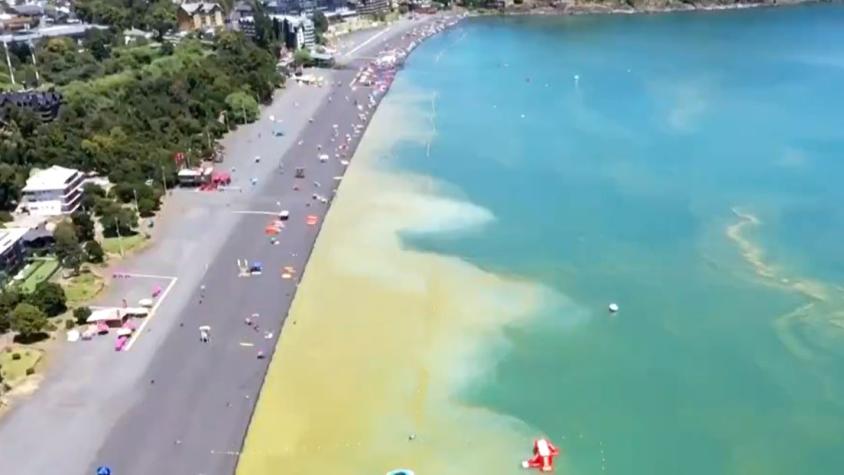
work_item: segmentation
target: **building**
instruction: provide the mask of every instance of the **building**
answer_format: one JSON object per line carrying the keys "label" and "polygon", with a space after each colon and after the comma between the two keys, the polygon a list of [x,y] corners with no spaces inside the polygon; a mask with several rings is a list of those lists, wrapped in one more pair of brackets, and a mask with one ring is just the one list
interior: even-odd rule
{"label": "building", "polygon": [[214,30],[225,26],[222,6],[216,3],[204,2],[193,2],[191,3],[182,3],[177,11],[177,19],[179,30],[185,31]]}
{"label": "building", "polygon": [[5,13],[0,13],[0,31],[9,32],[18,32],[25,31],[37,26],[37,21],[35,21],[30,17],[14,15]]}
{"label": "building", "polygon": [[[251,25],[252,31],[250,32],[243,31],[241,19],[242,20],[253,17],[253,8],[251,3],[242,0],[237,2],[236,2],[229,13],[227,20],[227,27],[232,30],[237,31],[241,31],[249,37],[254,37],[254,21]],[[249,22],[243,22],[244,24]]]}
{"label": "building", "polygon": [[62,100],[62,96],[58,93],[53,91],[28,91],[26,92],[14,92],[0,93],[0,122],[4,121],[9,109],[13,107],[21,109],[28,109],[32,111],[44,122],[49,122],[57,117]]}
{"label": "building", "polygon": [[360,14],[367,15],[377,15],[389,13],[391,4],[390,0],[358,0],[358,10]]}
{"label": "building", "polygon": [[26,228],[0,228],[0,277],[0,281],[4,281],[18,271],[24,262],[25,256],[24,236],[30,231]]}
{"label": "building", "polygon": [[154,39],[154,33],[152,32],[142,30],[135,28],[123,30],[124,45],[128,45],[140,41],[148,41]]}
{"label": "building", "polygon": [[83,174],[77,170],[58,166],[53,166],[45,170],[35,171],[28,179],[25,186],[22,190],[22,198],[18,208],[19,212],[45,216],[52,216],[73,213],[79,206],[82,195],[82,188],[85,178]]}
{"label": "building", "polygon": [[248,38],[255,38],[256,32],[255,28],[254,17],[250,16],[240,16],[237,20],[237,30],[244,34]]}
{"label": "building", "polygon": [[77,23],[77,24],[56,25],[36,27],[27,30],[10,33],[0,34],[0,43],[35,42],[39,41],[45,38],[58,37],[62,37],[81,38],[85,36],[88,30],[93,29],[108,30],[106,26]]}
{"label": "building", "polygon": [[40,18],[44,16],[45,12],[44,7],[38,4],[30,3],[32,4],[23,4],[10,7],[10,10],[18,15],[33,18]]}

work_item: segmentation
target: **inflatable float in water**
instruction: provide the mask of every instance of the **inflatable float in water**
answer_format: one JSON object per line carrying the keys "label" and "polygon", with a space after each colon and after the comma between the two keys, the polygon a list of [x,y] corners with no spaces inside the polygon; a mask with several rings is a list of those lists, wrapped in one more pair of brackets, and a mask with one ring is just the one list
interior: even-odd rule
{"label": "inflatable float in water", "polygon": [[533,452],[534,456],[530,459],[522,462],[522,468],[532,468],[544,472],[549,472],[553,471],[554,457],[558,456],[560,452],[553,444],[546,439],[538,439],[534,441]]}

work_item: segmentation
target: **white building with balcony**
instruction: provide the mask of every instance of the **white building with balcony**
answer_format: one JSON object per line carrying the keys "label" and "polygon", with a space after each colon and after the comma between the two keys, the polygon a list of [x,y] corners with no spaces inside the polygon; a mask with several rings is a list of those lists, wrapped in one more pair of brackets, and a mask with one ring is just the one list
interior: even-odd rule
{"label": "white building with balcony", "polygon": [[53,166],[47,169],[34,172],[27,180],[26,185],[22,190],[22,199],[17,211],[42,216],[52,216],[73,213],[80,205],[82,194],[82,188],[85,178],[80,171],[59,166]]}

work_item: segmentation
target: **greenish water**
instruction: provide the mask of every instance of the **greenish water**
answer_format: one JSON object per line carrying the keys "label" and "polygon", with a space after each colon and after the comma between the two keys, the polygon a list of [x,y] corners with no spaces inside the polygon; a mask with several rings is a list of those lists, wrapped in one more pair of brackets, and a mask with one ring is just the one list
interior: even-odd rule
{"label": "greenish water", "polygon": [[[405,242],[417,248],[460,257],[487,271],[545,285],[560,295],[526,325],[508,329],[508,348],[496,349],[497,369],[461,396],[467,401],[515,417],[551,437],[564,449],[567,473],[684,474],[844,474],[844,343],[842,283],[844,276],[844,127],[844,8],[836,5],[714,13],[556,18],[488,18],[469,21],[421,46],[395,84],[395,95],[414,90],[430,98],[416,104],[428,112],[436,135],[428,145],[402,144],[385,165],[426,175],[449,184],[454,195],[490,210],[496,220],[480,229],[451,233],[407,233]],[[609,302],[618,302],[622,312],[612,317],[606,310]]]}

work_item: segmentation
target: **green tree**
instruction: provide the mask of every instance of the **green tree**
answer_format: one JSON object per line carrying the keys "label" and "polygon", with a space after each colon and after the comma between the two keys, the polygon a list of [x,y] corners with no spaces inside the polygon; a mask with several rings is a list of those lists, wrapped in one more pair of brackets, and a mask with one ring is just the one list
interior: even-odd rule
{"label": "green tree", "polygon": [[167,32],[175,29],[177,24],[177,13],[176,6],[172,1],[157,1],[149,10],[147,16],[147,21],[148,27],[155,31],[157,40],[161,40]]}
{"label": "green tree", "polygon": [[100,219],[104,235],[110,237],[116,236],[118,233],[124,235],[132,234],[134,229],[138,224],[138,218],[135,211],[115,203],[113,203],[104,209]]}
{"label": "green tree", "polygon": [[240,123],[252,122],[257,118],[258,112],[258,104],[252,96],[242,91],[238,91],[230,94],[225,98],[225,102],[228,108],[228,115],[231,120]]}
{"label": "green tree", "polygon": [[114,33],[109,30],[92,29],[87,32],[83,42],[83,47],[87,49],[97,61],[103,61],[111,56],[111,47],[115,37]]}
{"label": "green tree", "polygon": [[323,35],[328,29],[329,24],[325,14],[321,11],[318,10],[314,12],[313,19],[314,26],[315,32],[319,35]]}
{"label": "green tree", "polygon": [[0,334],[7,332],[11,327],[11,314],[15,307],[23,300],[23,296],[16,290],[7,286],[7,287],[0,291]]}
{"label": "green tree", "polygon": [[47,324],[47,318],[44,312],[36,306],[24,302],[17,305],[12,312],[11,317],[11,325],[13,330],[17,332],[20,338],[24,340],[32,340],[44,331]]}
{"label": "green tree", "polygon": [[0,210],[5,210],[9,211],[13,210],[18,199],[23,185],[23,180],[17,168],[7,163],[0,163]]}
{"label": "green tree", "polygon": [[105,198],[105,190],[101,187],[92,183],[87,183],[83,186],[81,204],[82,208],[91,213],[95,208],[96,202],[98,198]]}
{"label": "green tree", "polygon": [[66,304],[66,296],[63,288],[58,284],[50,282],[43,282],[38,285],[33,293],[26,297],[26,301],[42,310],[48,316],[52,317],[61,314],[67,309]]}
{"label": "green tree", "polygon": [[91,215],[81,210],[78,210],[71,215],[71,220],[75,229],[75,233],[78,241],[83,242],[93,240],[95,236],[95,229],[94,222]]}
{"label": "green tree", "polygon": [[113,190],[114,194],[121,202],[125,203],[129,203],[133,201],[135,197],[136,189],[135,185],[130,183],[119,183],[114,186]]}
{"label": "green tree", "polygon": [[254,39],[255,44],[261,48],[268,51],[272,51],[274,45],[278,39],[274,22],[270,19],[265,10],[263,4],[259,1],[254,1],[252,5],[255,34]]}
{"label": "green tree", "polygon": [[165,40],[161,42],[161,46],[160,51],[163,56],[169,56],[173,54],[175,50],[173,43]]}
{"label": "green tree", "polygon": [[104,262],[105,256],[104,252],[100,244],[95,240],[91,240],[84,243],[83,248],[85,252],[88,261],[94,263],[100,263]]}
{"label": "green tree", "polygon": [[323,33],[327,31],[329,25],[326,15],[321,11],[318,10],[314,12],[313,19],[315,31],[319,33]]}
{"label": "green tree", "polygon": [[76,227],[71,223],[64,221],[57,224],[53,234],[55,242],[54,250],[62,265],[73,270],[75,274],[79,274],[79,270],[84,258],[84,254],[78,239]]}
{"label": "green tree", "polygon": [[310,51],[304,48],[301,48],[294,53],[294,63],[298,66],[306,66],[310,65],[313,61],[311,56]]}
{"label": "green tree", "polygon": [[141,217],[150,217],[154,216],[156,209],[156,203],[152,199],[148,198],[143,198],[138,200],[138,212]]}
{"label": "green tree", "polygon": [[94,214],[98,216],[102,217],[106,211],[120,205],[113,200],[109,198],[95,198],[93,209]]}
{"label": "green tree", "polygon": [[78,325],[83,325],[86,323],[92,312],[89,307],[78,307],[73,310],[73,315],[75,320]]}

